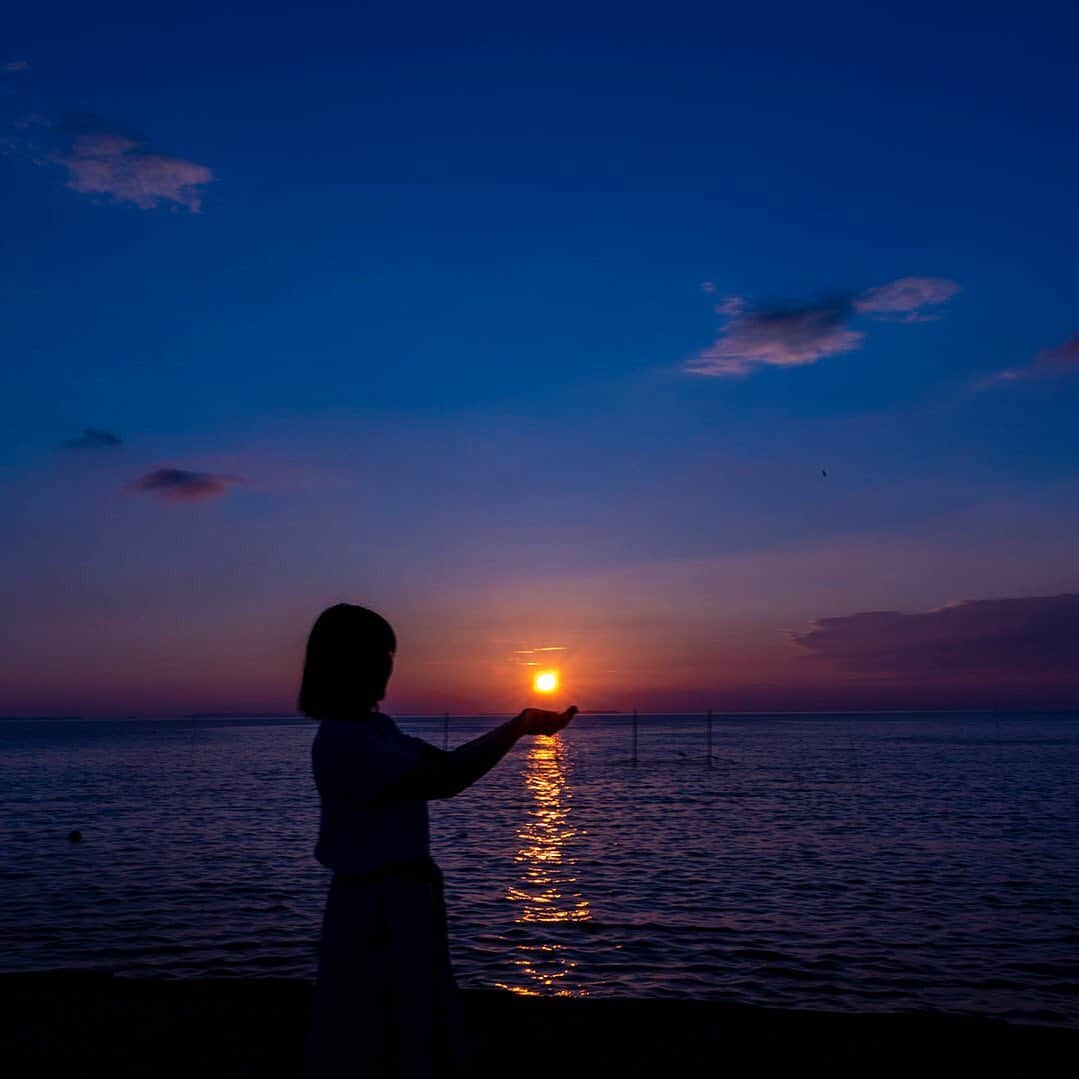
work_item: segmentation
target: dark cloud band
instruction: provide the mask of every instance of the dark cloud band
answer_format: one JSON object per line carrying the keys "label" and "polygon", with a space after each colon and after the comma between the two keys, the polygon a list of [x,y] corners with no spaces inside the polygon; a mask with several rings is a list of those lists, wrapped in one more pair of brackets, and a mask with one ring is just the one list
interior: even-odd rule
{"label": "dark cloud band", "polygon": [[113,433],[103,429],[88,427],[78,436],[62,443],[65,449],[78,451],[85,450],[116,449],[123,445],[122,439]]}
{"label": "dark cloud band", "polygon": [[138,478],[132,485],[134,490],[151,494],[167,501],[196,501],[219,496],[225,493],[229,484],[243,482],[236,477],[176,468],[161,468],[149,472]]}
{"label": "dark cloud band", "polygon": [[874,611],[817,620],[806,633],[792,636],[796,644],[840,671],[888,680],[921,680],[931,684],[974,680],[990,682],[1032,678],[1079,684],[1079,593],[1050,596],[968,601],[921,613]]}

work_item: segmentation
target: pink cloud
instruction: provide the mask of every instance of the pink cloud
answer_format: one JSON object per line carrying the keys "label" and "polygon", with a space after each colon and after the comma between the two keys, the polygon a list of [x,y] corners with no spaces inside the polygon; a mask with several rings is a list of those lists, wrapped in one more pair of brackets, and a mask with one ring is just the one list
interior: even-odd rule
{"label": "pink cloud", "polygon": [[1032,362],[1026,366],[1001,370],[981,379],[974,383],[974,389],[988,389],[1003,383],[1019,381],[1034,378],[1051,378],[1079,372],[1079,334],[1075,334],[1057,347],[1040,351]]}
{"label": "pink cloud", "polygon": [[1029,368],[1011,368],[1002,370],[976,380],[972,384],[972,388],[976,390],[989,389],[1003,383],[1018,381],[1029,376]]}
{"label": "pink cloud", "polygon": [[742,296],[728,296],[714,309],[728,320],[713,345],[697,354],[683,366],[691,374],[719,377],[739,377],[765,366],[790,367],[814,364],[827,357],[858,350],[866,335],[848,325],[858,314],[870,314],[882,318],[895,317],[905,322],[925,321],[924,307],[943,304],[958,292],[959,286],[948,279],[925,277],[899,278],[883,286],[806,305],[766,309],[752,308]]}
{"label": "pink cloud", "polygon": [[197,214],[201,208],[202,188],[213,180],[213,173],[208,167],[185,160],[149,151],[138,141],[116,134],[100,133],[80,136],[76,139],[70,153],[58,155],[52,158],[68,170],[68,187],[81,193],[109,195],[115,202],[129,202],[143,209],[152,209],[162,202],[176,203]]}
{"label": "pink cloud", "polygon": [[208,473],[176,468],[162,468],[148,472],[133,482],[132,489],[152,494],[166,501],[196,501],[214,497],[224,494],[228,484],[242,482],[238,477]]}
{"label": "pink cloud", "polygon": [[727,296],[720,304],[715,307],[716,312],[724,315],[729,318],[732,318],[742,314],[748,307],[747,301],[742,297],[738,295]]}
{"label": "pink cloud", "polygon": [[945,303],[954,297],[959,291],[958,284],[948,279],[928,277],[906,277],[897,279],[885,285],[865,291],[856,298],[853,305],[856,312],[886,316],[906,316],[902,321],[920,321],[929,317],[922,312],[924,308]]}
{"label": "pink cloud", "polygon": [[1066,374],[1079,371],[1079,334],[1075,334],[1058,347],[1040,351],[1032,364],[1032,370],[1040,374],[1051,375]]}
{"label": "pink cloud", "polygon": [[714,344],[700,353],[686,364],[685,369],[693,374],[724,377],[738,377],[764,366],[792,367],[812,364],[825,357],[854,350],[860,346],[864,335],[845,326],[849,316],[849,305],[845,300],[827,301],[815,305],[771,310],[749,310],[740,297],[731,297],[716,309],[728,317],[727,325]]}

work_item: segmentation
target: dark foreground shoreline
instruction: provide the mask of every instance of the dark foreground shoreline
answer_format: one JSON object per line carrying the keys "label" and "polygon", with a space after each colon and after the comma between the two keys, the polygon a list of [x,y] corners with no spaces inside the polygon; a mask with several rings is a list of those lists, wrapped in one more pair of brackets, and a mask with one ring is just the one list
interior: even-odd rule
{"label": "dark foreground shoreline", "polygon": [[[907,1076],[955,1075],[1029,1077],[1067,1073],[1079,1057],[1079,1030],[1015,1025],[996,1020],[924,1013],[860,1014],[777,1010],[713,1002],[642,999],[527,998],[500,991],[468,991],[463,995],[478,1077],[565,1079],[640,1076]],[[114,978],[105,973],[61,972],[0,975],[0,1031],[4,1074],[15,1079],[46,1075],[212,1079],[216,1077],[297,1077],[299,1072],[311,985],[301,980],[239,979],[173,981]]]}

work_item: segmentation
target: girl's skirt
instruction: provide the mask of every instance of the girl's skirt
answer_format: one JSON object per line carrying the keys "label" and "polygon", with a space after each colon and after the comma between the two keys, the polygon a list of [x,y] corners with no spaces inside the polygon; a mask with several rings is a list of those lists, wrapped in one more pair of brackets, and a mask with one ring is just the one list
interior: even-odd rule
{"label": "girl's skirt", "polygon": [[364,877],[334,876],[330,887],[320,940],[318,969],[305,1062],[305,1079],[433,1079],[458,1073],[466,1066],[466,1051],[458,995],[449,960],[442,876],[434,861],[426,860],[388,868]]}

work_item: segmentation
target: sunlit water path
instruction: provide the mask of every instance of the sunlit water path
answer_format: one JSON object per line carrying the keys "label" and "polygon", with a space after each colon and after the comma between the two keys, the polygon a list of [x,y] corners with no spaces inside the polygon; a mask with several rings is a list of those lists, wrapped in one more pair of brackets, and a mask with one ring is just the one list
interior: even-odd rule
{"label": "sunlit water path", "polygon": [[[638,766],[631,765],[629,719],[583,716],[556,740],[523,741],[498,770],[460,798],[432,806],[434,849],[445,872],[456,966],[464,986],[502,986],[521,993],[708,997],[780,1006],[850,1009],[932,1008],[983,1012],[1032,1021],[1079,1025],[1079,716],[824,716],[716,717],[713,766],[707,766],[703,717],[641,717]],[[307,757],[314,726],[305,720],[4,721],[0,725],[3,800],[0,804],[0,967],[11,970],[90,966],[136,975],[310,976],[326,874],[311,858],[318,810]],[[442,720],[404,720],[401,727],[441,745]],[[489,727],[495,719],[454,719],[451,745]],[[82,829],[83,843],[66,842],[72,828]]]}

